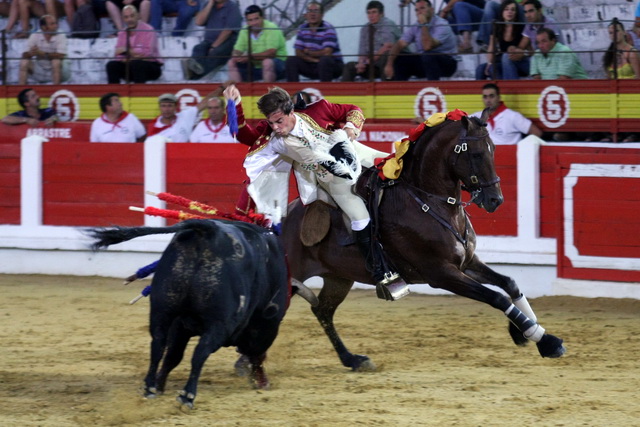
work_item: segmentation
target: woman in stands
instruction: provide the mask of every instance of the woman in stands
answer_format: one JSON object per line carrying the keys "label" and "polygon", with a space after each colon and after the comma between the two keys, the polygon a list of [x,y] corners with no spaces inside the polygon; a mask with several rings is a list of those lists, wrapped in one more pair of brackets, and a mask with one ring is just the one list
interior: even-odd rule
{"label": "woman in stands", "polygon": [[608,31],[611,42],[608,49],[603,56],[603,64],[606,74],[611,79],[636,79],[640,78],[640,55],[637,49],[627,42],[626,33],[623,24],[615,18],[608,27]]}
{"label": "woman in stands", "polygon": [[523,37],[524,22],[516,22],[517,12],[517,4],[515,0],[506,0],[500,6],[501,21],[494,24],[494,30],[490,38],[487,56],[487,63],[480,64],[476,70],[476,80],[493,79],[518,79],[529,75],[531,48],[529,37]]}

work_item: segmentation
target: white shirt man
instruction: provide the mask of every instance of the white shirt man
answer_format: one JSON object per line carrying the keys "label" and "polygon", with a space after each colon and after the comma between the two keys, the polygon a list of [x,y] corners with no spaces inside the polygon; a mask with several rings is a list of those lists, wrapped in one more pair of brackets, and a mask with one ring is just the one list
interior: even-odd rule
{"label": "white shirt man", "polygon": [[91,127],[90,136],[90,142],[96,142],[134,143],[143,138],[146,132],[144,126],[134,114],[123,111],[122,104],[117,93],[109,93],[100,98],[100,106],[103,113],[100,117],[94,120]]}
{"label": "white shirt man", "polygon": [[201,121],[192,132],[188,142],[213,143],[230,143],[237,142],[231,133],[230,129],[226,122],[225,112],[225,103],[223,99],[218,97],[212,97],[207,102],[207,107],[209,118]]}

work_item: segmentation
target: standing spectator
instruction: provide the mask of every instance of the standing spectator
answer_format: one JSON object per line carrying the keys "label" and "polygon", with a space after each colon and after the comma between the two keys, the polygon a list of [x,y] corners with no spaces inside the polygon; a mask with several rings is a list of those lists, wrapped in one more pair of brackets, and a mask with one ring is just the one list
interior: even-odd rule
{"label": "standing spectator", "polygon": [[42,123],[46,126],[52,126],[58,119],[56,111],[52,108],[40,108],[41,99],[34,89],[27,88],[18,93],[17,100],[22,109],[6,116],[2,119],[2,123],[9,125],[27,124],[32,127],[37,126]]}
{"label": "standing spectator", "polygon": [[357,75],[364,79],[368,79],[370,75],[370,37],[373,36],[373,41],[372,45],[373,51],[373,76],[377,78],[381,77],[383,68],[386,63],[388,54],[393,46],[400,37],[400,30],[394,21],[384,16],[384,6],[380,1],[374,0],[367,4],[366,9],[368,24],[361,28],[360,33],[358,55],[359,53],[358,61],[349,62],[345,65],[342,76],[342,81],[354,81]]}
{"label": "standing spectator", "polygon": [[609,79],[636,79],[640,78],[640,56],[637,49],[629,44],[626,39],[626,33],[621,22],[616,19],[608,26],[609,37],[612,41],[603,57],[603,66]]}
{"label": "standing spectator", "polygon": [[90,137],[90,142],[134,143],[142,140],[146,133],[144,126],[136,116],[123,110],[123,106],[118,93],[107,93],[100,98],[99,105],[103,114],[98,118],[94,120],[91,126]]}
{"label": "standing spectator", "polygon": [[312,1],[308,4],[305,18],[306,22],[299,27],[298,32],[294,46],[295,50],[295,56],[286,59],[286,76],[288,82],[298,82],[300,75],[313,79],[318,79],[323,82],[328,82],[342,75],[343,63],[336,31],[333,25],[323,20],[324,8],[319,2]]}
{"label": "standing spectator", "polygon": [[[500,10],[501,2],[506,0],[490,0],[486,2],[480,26],[478,31],[477,42],[481,49],[481,51],[487,51],[488,46],[493,29],[493,21],[500,20],[501,15]],[[516,22],[524,22],[524,16],[523,9],[520,3],[520,0],[517,0],[517,9]]]}
{"label": "standing spectator", "polygon": [[560,28],[554,18],[544,16],[542,9],[542,5],[539,0],[526,0],[523,6],[525,17],[527,22],[523,30],[523,35],[530,39],[532,51],[537,49],[536,35],[538,30],[545,27],[553,30],[556,34],[556,38],[559,42],[563,42],[562,35]]}
{"label": "standing spectator", "polygon": [[224,98],[218,97],[213,97],[207,100],[206,107],[210,118],[200,121],[191,134],[188,142],[203,143],[230,143],[237,142],[231,132],[226,120],[225,109],[225,103]]}
{"label": "standing spectator", "polygon": [[150,23],[156,30],[160,31],[162,28],[162,23],[163,15],[167,13],[177,13],[177,16],[175,26],[171,34],[173,37],[187,35],[185,31],[198,11],[199,7],[199,3],[198,0],[151,0],[151,6]]}
{"label": "standing spectator", "polygon": [[[229,79],[238,82],[248,79],[249,70],[253,81],[262,80],[266,82],[273,82],[284,78],[285,62],[287,54],[284,35],[281,29],[274,23],[264,19],[263,9],[256,5],[250,5],[245,11],[247,26],[241,30],[232,52],[232,57],[227,64],[228,68]],[[249,32],[252,36],[249,42]]]}
{"label": "standing spectator", "polygon": [[476,80],[482,80],[489,78],[512,80],[529,75],[530,65],[531,44],[529,38],[523,35],[524,24],[516,21],[517,11],[517,4],[515,0],[505,0],[500,6],[500,14],[502,21],[495,23],[495,31],[490,37],[489,46],[487,54],[488,61],[479,65],[476,69]]}
{"label": "standing spectator", "polygon": [[536,79],[586,79],[588,77],[577,56],[568,46],[558,42],[554,31],[547,28],[543,28],[538,31],[536,36],[538,48],[534,54],[531,65],[531,78]]}
{"label": "standing spectator", "polygon": [[471,37],[473,31],[479,31],[479,24],[482,20],[485,4],[485,0],[448,0],[445,7],[442,8],[439,14],[441,17],[447,19],[452,26],[455,33],[461,35],[462,41],[458,49],[460,53],[471,53],[473,49]]}
{"label": "standing spectator", "polygon": [[201,100],[196,106],[184,108],[181,112],[177,112],[177,97],[170,93],[163,94],[158,98],[159,108],[161,114],[148,125],[147,131],[148,137],[155,135],[161,135],[167,138],[172,142],[189,142],[189,138],[195,126],[199,114],[205,107],[210,98],[218,95],[220,90],[216,89]]}
{"label": "standing spectator", "polygon": [[202,8],[195,17],[195,24],[199,26],[205,26],[204,40],[193,48],[192,57],[183,61],[183,69],[187,80],[197,79],[222,66],[228,61],[237,38],[242,19],[238,3],[230,0],[207,0]]}
{"label": "standing spectator", "polygon": [[[520,113],[508,108],[501,99],[499,87],[495,84],[489,83],[483,86],[482,91],[482,100],[485,107],[490,109],[490,115],[487,122],[487,128],[492,141],[497,145],[510,145],[517,144],[523,137],[523,135],[534,135],[540,138],[543,133],[538,127]],[[481,117],[482,111],[473,114],[472,116]]]}
{"label": "standing spectator", "polygon": [[157,80],[162,74],[162,61],[159,54],[157,34],[150,25],[141,21],[135,6],[127,5],[123,10],[123,17],[127,26],[126,30],[119,31],[115,52],[116,59],[108,62],[106,68],[109,84],[119,84],[121,79],[127,80],[127,65],[129,69],[128,80],[137,83],[144,83],[150,80]]}
{"label": "standing spectator", "polygon": [[150,10],[150,0],[107,0],[105,4],[106,9],[111,20],[118,31],[124,30],[126,27],[124,21],[124,8],[127,6],[133,6],[135,9],[140,11],[141,20],[146,23],[149,22]]}
{"label": "standing spectator", "polygon": [[[415,10],[417,18],[417,23],[407,28],[399,40],[395,43],[390,52],[384,70],[384,74],[387,79],[407,80],[412,76],[434,80],[438,80],[442,77],[448,77],[454,74],[457,68],[457,47],[456,37],[447,21],[435,14],[430,0],[418,0],[415,4]],[[400,55],[411,43],[415,44],[417,54],[405,55]]]}
{"label": "standing spectator", "polygon": [[26,84],[28,75],[31,75],[34,80],[39,83],[47,83],[51,82],[56,85],[68,80],[70,76],[70,69],[69,62],[66,58],[67,48],[67,37],[63,34],[58,32],[58,22],[52,15],[44,15],[40,20],[41,31],[36,33],[31,34],[27,42],[27,50],[23,52],[21,62],[20,60],[19,84],[23,85]]}

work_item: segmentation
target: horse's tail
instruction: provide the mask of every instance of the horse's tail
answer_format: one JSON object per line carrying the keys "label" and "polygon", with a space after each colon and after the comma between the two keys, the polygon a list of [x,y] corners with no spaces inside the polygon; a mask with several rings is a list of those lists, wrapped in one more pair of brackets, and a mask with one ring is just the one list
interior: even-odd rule
{"label": "horse's tail", "polygon": [[207,220],[186,220],[171,226],[165,227],[124,227],[102,228],[90,229],[86,231],[87,235],[96,240],[91,246],[92,250],[96,250],[144,236],[156,234],[169,234],[178,232],[187,229],[204,229],[209,230],[212,226],[211,221]]}

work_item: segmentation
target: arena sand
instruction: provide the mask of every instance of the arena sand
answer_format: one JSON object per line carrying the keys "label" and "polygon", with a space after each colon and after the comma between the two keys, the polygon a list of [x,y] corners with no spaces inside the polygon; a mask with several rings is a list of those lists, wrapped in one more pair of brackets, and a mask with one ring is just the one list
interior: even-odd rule
{"label": "arena sand", "polygon": [[570,297],[545,297],[530,301],[546,331],[564,338],[568,351],[562,359],[542,359],[533,345],[523,348],[513,345],[507,333],[507,322],[501,313],[485,305],[455,296],[430,296],[413,294],[397,302],[378,301],[373,290],[353,290],[335,318],[346,344],[352,351],[370,356],[379,368],[375,372],[356,373],[343,368],[305,301],[295,297],[265,366],[273,386],[270,391],[252,391],[245,378],[234,376],[235,349],[225,348],[210,356],[200,380],[195,409],[185,414],[175,406],[175,395],[187,379],[193,342],[183,363],[170,375],[166,394],[150,401],[141,397],[141,386],[148,364],[148,299],[128,305],[145,283],[122,286],[120,280],[110,278],[22,275],[0,275],[0,426],[76,426],[515,426],[640,426],[640,369],[638,359],[640,348],[640,301],[619,299],[589,299]]}

